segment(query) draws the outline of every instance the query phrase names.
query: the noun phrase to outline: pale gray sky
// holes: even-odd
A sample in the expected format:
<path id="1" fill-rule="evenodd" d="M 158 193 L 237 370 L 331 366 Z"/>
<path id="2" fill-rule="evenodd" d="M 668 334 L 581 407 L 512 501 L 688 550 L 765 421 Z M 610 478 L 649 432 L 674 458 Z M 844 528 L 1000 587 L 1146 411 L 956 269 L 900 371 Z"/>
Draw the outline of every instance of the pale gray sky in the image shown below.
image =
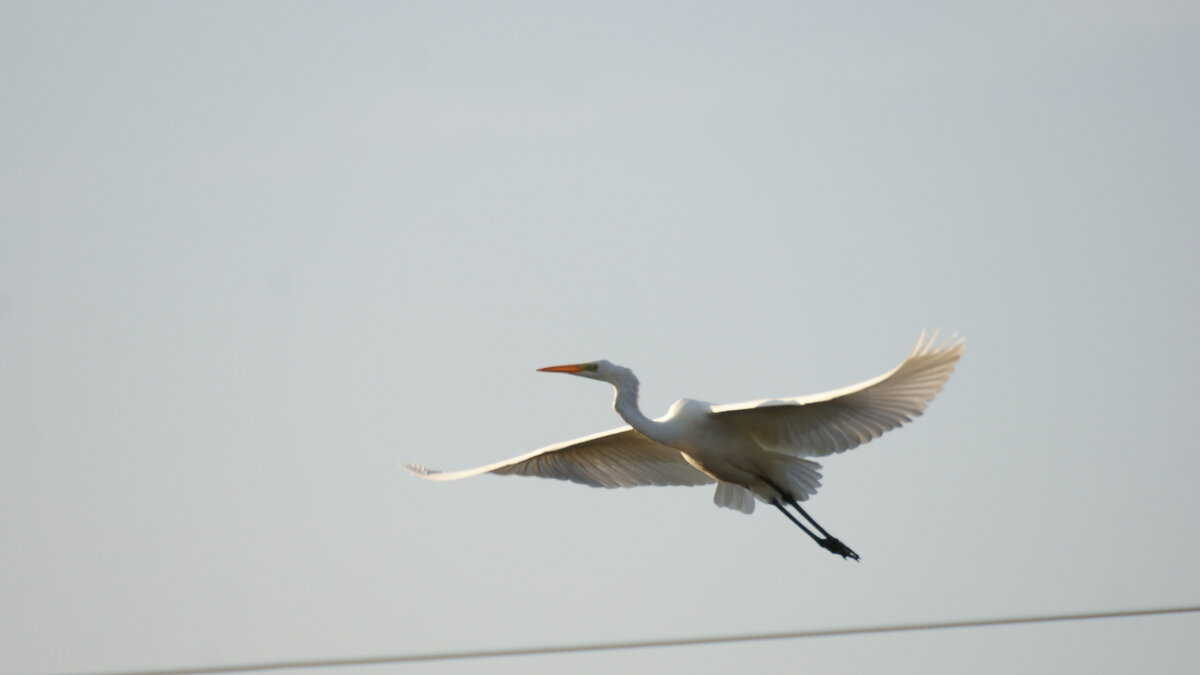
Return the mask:
<path id="1" fill-rule="evenodd" d="M 20 3 L 0 4 L 0 481 L 0 672 L 40 674 L 759 632 L 1200 603 L 1200 460 L 1195 438 L 1200 232 L 1200 13 L 1195 2 L 1056 2 L 996 3 Z M 681 395 L 720 403 L 821 391 L 877 375 L 900 361 L 923 326 L 965 333 L 968 353 L 945 390 L 918 423 L 824 464 L 825 482 L 809 511 L 864 557 L 858 565 L 824 553 L 773 511 L 747 516 L 713 507 L 711 487 L 604 491 L 555 481 L 486 476 L 454 484 L 423 483 L 396 468 L 398 460 L 462 469 L 619 425 L 605 385 L 533 372 L 548 364 L 607 357 L 639 372 L 645 411 L 657 415 Z M 327 673 L 891 672 L 1054 673 L 1197 672 L 1199 616 L 399 667 L 331 669 Z"/>

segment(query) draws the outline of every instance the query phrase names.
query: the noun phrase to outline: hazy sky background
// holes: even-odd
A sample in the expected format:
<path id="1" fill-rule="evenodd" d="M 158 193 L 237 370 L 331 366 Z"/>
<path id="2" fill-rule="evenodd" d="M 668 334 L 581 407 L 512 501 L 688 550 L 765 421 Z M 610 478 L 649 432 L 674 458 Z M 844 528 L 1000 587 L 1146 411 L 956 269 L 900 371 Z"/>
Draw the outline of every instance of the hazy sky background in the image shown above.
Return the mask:
<path id="1" fill-rule="evenodd" d="M 1200 461 L 1195 432 L 1200 302 L 1200 5 L 1194 2 L 1037 2 L 999 3 L 471 3 L 3 3 L 0 14 L 0 672 L 41 674 L 648 639 L 1200 603 Z M 619 425 L 607 385 L 533 372 L 539 366 L 605 357 L 635 369 L 643 381 L 643 410 L 658 416 L 679 396 L 722 402 L 817 392 L 873 377 L 899 363 L 923 326 L 966 334 L 967 356 L 924 418 L 861 449 L 825 460 L 825 484 L 809 512 L 863 556 L 859 565 L 828 554 L 767 508 L 749 517 L 711 505 L 712 488 L 593 489 L 563 482 L 487 476 L 452 484 L 423 483 L 397 468 L 399 460 L 464 469 Z M 776 672 L 1189 673 L 1200 671 L 1200 617 L 1192 616 L 330 671 L 348 673 Z"/>

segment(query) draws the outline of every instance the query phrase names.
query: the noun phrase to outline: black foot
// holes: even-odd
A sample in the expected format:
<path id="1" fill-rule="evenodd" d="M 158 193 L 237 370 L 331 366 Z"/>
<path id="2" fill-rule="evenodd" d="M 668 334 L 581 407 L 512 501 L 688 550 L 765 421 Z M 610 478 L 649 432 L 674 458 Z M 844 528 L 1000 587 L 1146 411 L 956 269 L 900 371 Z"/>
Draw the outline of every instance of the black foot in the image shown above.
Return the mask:
<path id="1" fill-rule="evenodd" d="M 857 561 L 861 558 L 854 551 L 837 539 L 832 537 L 828 537 L 819 541 L 819 545 L 829 551 L 844 558 L 853 559 Z"/>

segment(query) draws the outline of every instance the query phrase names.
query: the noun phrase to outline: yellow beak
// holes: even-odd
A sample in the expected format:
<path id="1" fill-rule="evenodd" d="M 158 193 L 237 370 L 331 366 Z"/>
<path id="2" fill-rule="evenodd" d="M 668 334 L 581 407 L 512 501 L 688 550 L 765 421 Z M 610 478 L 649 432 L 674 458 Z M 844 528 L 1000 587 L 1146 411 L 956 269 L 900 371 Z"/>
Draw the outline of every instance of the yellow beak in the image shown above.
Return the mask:
<path id="1" fill-rule="evenodd" d="M 570 364 L 568 365 L 562 365 L 539 368 L 537 372 L 577 373 L 583 371 L 582 364 Z"/>

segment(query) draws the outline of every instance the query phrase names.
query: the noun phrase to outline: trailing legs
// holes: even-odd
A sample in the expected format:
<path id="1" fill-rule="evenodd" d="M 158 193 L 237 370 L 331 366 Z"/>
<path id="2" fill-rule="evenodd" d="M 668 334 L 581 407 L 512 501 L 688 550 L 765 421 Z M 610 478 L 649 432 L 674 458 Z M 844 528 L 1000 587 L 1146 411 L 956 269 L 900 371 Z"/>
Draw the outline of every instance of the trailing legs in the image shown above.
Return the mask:
<path id="1" fill-rule="evenodd" d="M 850 559 L 859 560 L 859 555 L 835 537 L 831 535 L 802 508 L 797 501 L 771 482 L 767 481 L 769 485 L 781 496 L 770 502 L 819 545 L 834 554 Z M 786 509 L 785 502 L 792 507 L 815 528 L 816 533 Z"/>

